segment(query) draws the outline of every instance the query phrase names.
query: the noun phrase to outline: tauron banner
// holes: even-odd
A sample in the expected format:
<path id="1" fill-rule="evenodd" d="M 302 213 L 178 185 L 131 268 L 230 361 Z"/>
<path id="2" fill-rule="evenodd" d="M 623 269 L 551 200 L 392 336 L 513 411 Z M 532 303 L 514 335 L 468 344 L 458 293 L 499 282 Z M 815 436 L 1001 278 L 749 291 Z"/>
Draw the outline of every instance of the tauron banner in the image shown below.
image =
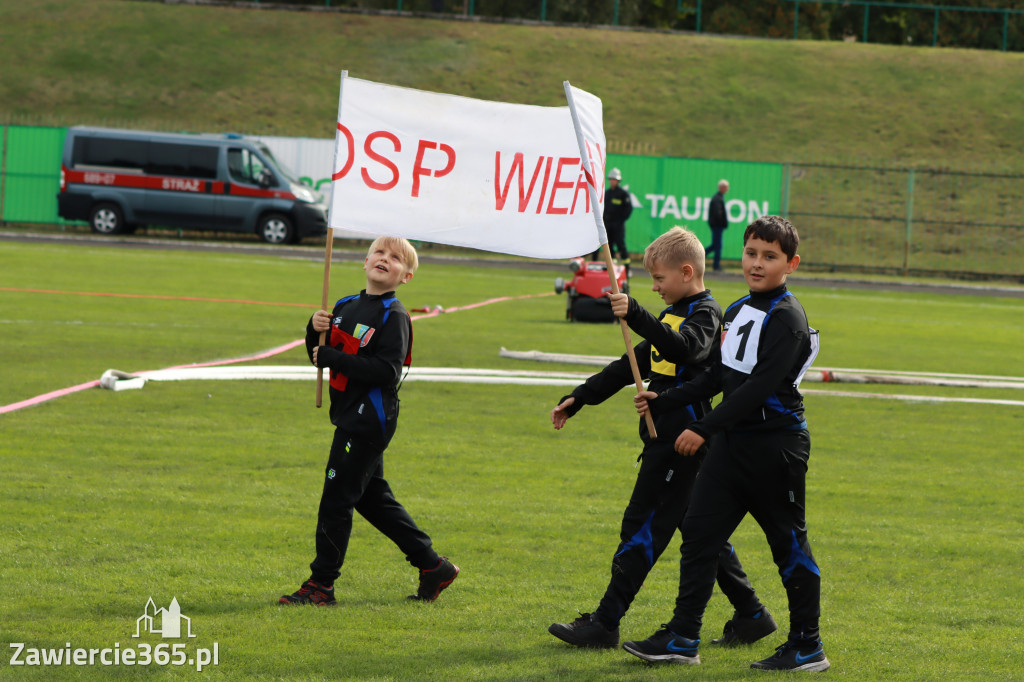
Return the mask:
<path id="1" fill-rule="evenodd" d="M 547 107 L 486 101 L 381 84 L 354 78 L 342 77 L 329 220 L 331 228 L 407 238 L 539 258 L 569 258 L 594 251 L 601 244 L 575 131 L 568 107 Z M 586 108 L 588 120 L 596 121 L 586 145 L 600 199 L 603 203 L 606 145 L 601 124 L 601 100 L 581 92 L 576 106 Z"/>
<path id="2" fill-rule="evenodd" d="M 626 225 L 627 245 L 631 253 L 641 253 L 653 239 L 677 225 L 688 228 L 700 237 L 706 247 L 710 244 L 710 229 L 707 222 L 708 206 L 717 189 L 718 182 L 723 179 L 730 183 L 730 189 L 724 198 L 730 227 L 723 232 L 724 258 L 737 259 L 741 258 L 743 232 L 749 223 L 764 215 L 780 213 L 783 167 L 779 164 L 609 154 L 607 167 L 618 167 L 622 173 L 622 183 L 632 195 L 634 209 Z"/>

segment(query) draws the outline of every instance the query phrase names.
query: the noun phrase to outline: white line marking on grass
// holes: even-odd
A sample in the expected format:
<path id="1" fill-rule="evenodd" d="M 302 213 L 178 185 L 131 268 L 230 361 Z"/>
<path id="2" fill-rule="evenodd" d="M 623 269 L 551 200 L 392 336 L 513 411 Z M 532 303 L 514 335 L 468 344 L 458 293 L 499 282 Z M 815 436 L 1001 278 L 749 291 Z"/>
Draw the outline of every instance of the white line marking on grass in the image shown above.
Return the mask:
<path id="1" fill-rule="evenodd" d="M 589 376 L 585 373 L 522 371 L 474 368 L 411 367 L 404 381 L 415 382 L 437 382 L 503 385 L 571 386 L 577 386 Z M 267 366 L 182 368 L 139 373 L 135 376 L 157 381 L 222 380 L 289 380 L 312 381 L 317 373 L 312 366 Z M 988 404 L 1024 407 L 1024 401 L 994 399 L 876 393 L 869 393 L 808 389 L 803 394 L 843 397 L 886 399 L 914 402 Z"/>
<path id="2" fill-rule="evenodd" d="M 804 394 L 821 395 L 825 396 L 885 399 L 891 399 L 912 402 L 953 403 L 964 403 L 998 405 L 1017 406 L 1024 407 L 1024 401 L 1014 400 L 952 397 L 940 396 L 924 396 L 877 393 L 860 393 L 811 389 L 800 391 Z"/>

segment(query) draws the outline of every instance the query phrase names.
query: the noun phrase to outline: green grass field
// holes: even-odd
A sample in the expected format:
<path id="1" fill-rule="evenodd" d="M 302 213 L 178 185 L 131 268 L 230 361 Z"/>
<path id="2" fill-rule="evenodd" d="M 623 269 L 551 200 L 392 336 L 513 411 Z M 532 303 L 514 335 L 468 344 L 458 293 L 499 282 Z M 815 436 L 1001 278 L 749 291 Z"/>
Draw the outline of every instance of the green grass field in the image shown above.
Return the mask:
<path id="1" fill-rule="evenodd" d="M 551 430 L 548 413 L 566 388 L 406 382 L 399 431 L 386 456 L 386 476 L 419 523 L 464 572 L 434 605 L 409 603 L 416 576 L 389 542 L 358 518 L 338 589 L 338 609 L 279 609 L 275 599 L 305 577 L 330 430 L 325 410 L 314 409 L 312 382 L 152 382 L 140 391 L 112 392 L 92 389 L 0 417 L 0 640 L 42 649 L 156 646 L 159 636 L 132 638 L 149 596 L 162 608 L 176 597 L 196 634 L 187 650 L 218 645 L 220 662 L 202 674 L 231 679 L 724 680 L 759 677 L 747 664 L 770 653 L 778 638 L 738 651 L 703 648 L 700 669 L 653 668 L 620 651 L 574 651 L 545 633 L 548 625 L 592 609 L 603 590 L 639 447 L 629 390 L 576 416 L 561 433 Z M 1024 468 L 1018 453 L 1024 407 L 822 396 L 808 391 L 807 404 L 814 442 L 808 486 L 810 536 L 823 576 L 823 634 L 834 677 L 853 680 L 1019 679 L 1024 663 L 1020 612 Z M 313 259 L 252 254 L 166 252 L 5 243 L 0 251 L 0 406 L 97 378 L 107 368 L 137 371 L 251 354 L 297 339 L 319 295 L 321 264 Z M 823 338 L 819 365 L 1024 376 L 1024 299 L 837 290 L 796 278 L 793 286 Z M 498 358 L 499 347 L 611 355 L 623 350 L 616 326 L 566 323 L 562 297 L 540 295 L 417 321 L 413 359 L 418 366 L 538 369 L 526 362 Z M 449 308 L 498 297 L 550 293 L 551 273 L 499 266 L 426 265 L 400 293 L 408 308 L 439 304 Z M 678 571 L 677 546 L 667 551 L 623 623 L 622 638 L 645 638 L 670 617 Z M 733 539 L 768 608 L 785 622 L 785 597 L 762 536 L 748 518 Z M 0 677 L 14 679 L 195 676 L 191 667 L 18 667 L 9 665 L 10 649 Z M 1020 391 L 915 387 L 838 387 L 845 391 L 1021 399 Z M 361 287 L 361 271 L 352 263 L 335 263 L 332 293 L 339 296 Z M 717 592 L 707 610 L 705 640 L 715 636 L 730 613 Z M 726 304 L 743 293 L 739 282 L 713 283 L 712 292 Z M 661 305 L 637 276 L 633 292 L 654 311 Z M 301 350 L 263 362 L 303 364 Z M 140 295 L 143 299 L 77 295 L 72 292 Z M 244 300 L 248 303 L 185 300 L 185 296 Z"/>
<path id="2" fill-rule="evenodd" d="M 930 166 L 983 172 L 1020 171 L 1024 145 L 1024 54 L 980 50 L 915 48 L 828 42 L 769 40 L 549 26 L 533 26 L 321 12 L 301 12 L 115 0 L 23 2 L 0 0 L 0 120 L 53 125 L 98 124 L 125 127 L 319 137 L 333 137 L 340 70 L 348 69 L 352 77 L 479 98 L 543 105 L 564 105 L 563 80 L 599 95 L 604 103 L 604 127 L 613 152 L 774 162 L 848 160 Z"/>

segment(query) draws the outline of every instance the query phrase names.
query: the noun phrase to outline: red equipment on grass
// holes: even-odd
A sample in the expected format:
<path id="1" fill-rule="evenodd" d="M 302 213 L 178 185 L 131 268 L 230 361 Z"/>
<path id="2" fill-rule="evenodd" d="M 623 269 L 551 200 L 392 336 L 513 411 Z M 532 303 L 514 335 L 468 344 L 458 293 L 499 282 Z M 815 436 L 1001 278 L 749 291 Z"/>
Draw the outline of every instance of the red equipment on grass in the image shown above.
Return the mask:
<path id="1" fill-rule="evenodd" d="M 567 295 L 566 319 L 571 321 L 608 322 L 616 320 L 606 294 L 612 290 L 606 263 L 601 261 L 586 261 L 582 256 L 570 260 L 569 267 L 574 274 L 568 283 L 561 277 L 555 279 L 555 291 L 560 294 L 564 291 Z M 628 294 L 628 265 L 615 264 L 614 273 L 620 292 Z"/>

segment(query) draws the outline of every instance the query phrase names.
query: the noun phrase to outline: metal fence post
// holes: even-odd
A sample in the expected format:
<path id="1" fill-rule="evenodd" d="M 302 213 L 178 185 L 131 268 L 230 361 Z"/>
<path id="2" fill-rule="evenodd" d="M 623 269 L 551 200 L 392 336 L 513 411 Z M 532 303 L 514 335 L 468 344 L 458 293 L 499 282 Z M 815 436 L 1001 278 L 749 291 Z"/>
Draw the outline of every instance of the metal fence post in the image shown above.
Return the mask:
<path id="1" fill-rule="evenodd" d="M 868 43 L 869 19 L 870 5 L 866 4 L 864 6 L 864 15 L 863 24 L 862 41 L 864 44 Z"/>
<path id="2" fill-rule="evenodd" d="M 698 35 L 701 31 L 701 22 L 702 4 L 702 0 L 698 0 L 697 5 L 696 33 L 697 31 Z M 1004 23 L 1004 52 L 1006 43 L 1005 36 L 1006 31 L 1005 26 L 1005 20 Z"/>
<path id="3" fill-rule="evenodd" d="M 8 125 L 4 124 L 3 131 L 2 142 L 0 142 L 0 149 L 2 149 L 2 154 L 0 154 L 0 224 L 4 224 L 4 200 L 6 180 L 7 137 Z"/>
<path id="4" fill-rule="evenodd" d="M 933 34 L 932 47 L 935 47 L 937 43 L 938 23 L 939 17 L 939 11 L 937 7 L 934 12 L 933 29 Z"/>
<path id="5" fill-rule="evenodd" d="M 614 12 L 613 25 L 618 26 L 619 22 L 619 0 L 615 0 L 614 5 Z"/>
<path id="6" fill-rule="evenodd" d="M 1002 51 L 1007 51 L 1008 39 L 1008 19 L 1009 13 L 1007 9 L 1003 9 L 1003 21 L 1002 44 Z"/>
<path id="7" fill-rule="evenodd" d="M 781 216 L 788 219 L 789 213 L 790 193 L 792 169 L 790 163 L 783 163 L 782 193 L 780 210 Z"/>
<path id="8" fill-rule="evenodd" d="M 910 249 L 912 234 L 913 207 L 915 171 L 912 167 L 908 172 L 907 199 L 907 206 L 905 232 L 904 259 L 903 260 L 903 273 L 905 277 L 909 273 Z"/>
<path id="9" fill-rule="evenodd" d="M 796 40 L 798 35 L 798 24 L 799 10 L 800 0 L 796 0 L 794 6 L 794 26 L 793 39 Z"/>

